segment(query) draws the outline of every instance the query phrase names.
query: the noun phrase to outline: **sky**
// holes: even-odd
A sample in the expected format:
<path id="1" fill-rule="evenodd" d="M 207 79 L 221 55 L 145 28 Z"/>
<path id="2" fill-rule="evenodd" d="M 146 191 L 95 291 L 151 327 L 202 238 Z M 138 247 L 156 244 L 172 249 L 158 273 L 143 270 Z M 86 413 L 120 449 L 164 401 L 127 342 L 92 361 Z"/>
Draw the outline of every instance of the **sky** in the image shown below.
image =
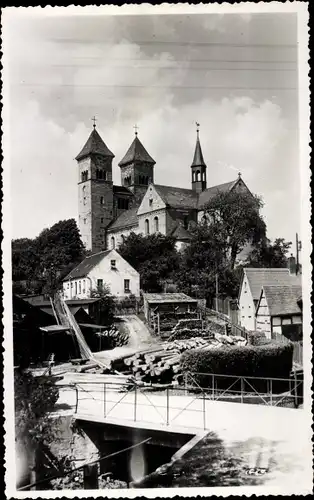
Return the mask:
<path id="1" fill-rule="evenodd" d="M 119 163 L 134 138 L 134 125 L 138 125 L 138 137 L 155 161 L 155 183 L 190 188 L 192 162 L 196 138 L 196 121 L 200 123 L 200 138 L 207 169 L 208 186 L 235 180 L 239 171 L 251 191 L 262 197 L 265 205 L 262 212 L 267 225 L 269 239 L 281 237 L 294 242 L 296 232 L 300 232 L 300 192 L 298 102 L 297 19 L 294 13 L 249 14 L 129 15 L 71 15 L 53 16 L 45 9 L 35 15 L 28 9 L 21 9 L 9 18 L 4 26 L 5 75 L 9 90 L 5 103 L 9 111 L 11 207 L 12 213 L 12 238 L 35 237 L 43 229 L 60 220 L 78 217 L 77 184 L 78 174 L 75 158 L 85 143 L 92 129 L 92 116 L 97 116 L 97 129 L 108 147 L 114 153 L 113 170 L 114 183 L 120 184 Z"/>

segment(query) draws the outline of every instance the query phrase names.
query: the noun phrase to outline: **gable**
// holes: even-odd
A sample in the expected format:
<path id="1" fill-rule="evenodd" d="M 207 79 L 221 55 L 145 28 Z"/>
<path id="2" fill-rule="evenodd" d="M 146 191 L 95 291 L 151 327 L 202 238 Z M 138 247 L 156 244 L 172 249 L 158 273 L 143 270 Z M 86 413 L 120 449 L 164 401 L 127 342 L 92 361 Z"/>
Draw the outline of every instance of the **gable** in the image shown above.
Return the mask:
<path id="1" fill-rule="evenodd" d="M 300 277 L 296 276 L 290 275 L 288 268 L 246 268 L 243 270 L 248 279 L 254 301 L 259 299 L 262 287 L 266 285 L 291 285 L 300 283 Z"/>
<path id="2" fill-rule="evenodd" d="M 166 204 L 165 202 L 157 191 L 154 185 L 150 183 L 147 190 L 137 211 L 137 215 L 141 215 L 145 214 L 166 208 Z"/>

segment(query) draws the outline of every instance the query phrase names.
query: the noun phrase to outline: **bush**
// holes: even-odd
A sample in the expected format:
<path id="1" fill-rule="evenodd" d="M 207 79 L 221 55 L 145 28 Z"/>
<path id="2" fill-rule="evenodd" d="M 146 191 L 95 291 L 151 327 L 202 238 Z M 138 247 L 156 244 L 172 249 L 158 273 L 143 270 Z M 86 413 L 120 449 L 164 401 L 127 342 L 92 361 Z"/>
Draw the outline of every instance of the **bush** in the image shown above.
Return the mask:
<path id="1" fill-rule="evenodd" d="M 273 341 L 266 345 L 254 346 L 250 345 L 244 346 L 229 346 L 225 345 L 219 348 L 199 349 L 195 349 L 184 352 L 181 358 L 181 367 L 182 373 L 196 373 L 192 376 L 201 387 L 207 388 L 211 387 L 212 377 L 205 374 L 229 375 L 249 377 L 274 378 L 288 378 L 292 368 L 293 344 L 284 344 Z M 219 388 L 224 388 L 232 383 L 234 379 L 226 377 L 222 377 L 218 379 L 219 383 Z M 260 391 L 266 391 L 266 381 L 261 380 L 259 381 L 254 381 L 254 387 Z M 240 390 L 240 383 L 231 389 Z M 282 384 L 277 385 L 278 392 L 281 392 Z M 253 385 L 253 380 L 248 381 Z"/>
<path id="2" fill-rule="evenodd" d="M 257 346 L 267 344 L 272 342 L 272 340 L 266 338 L 265 332 L 259 331 L 248 332 L 248 344 Z"/>

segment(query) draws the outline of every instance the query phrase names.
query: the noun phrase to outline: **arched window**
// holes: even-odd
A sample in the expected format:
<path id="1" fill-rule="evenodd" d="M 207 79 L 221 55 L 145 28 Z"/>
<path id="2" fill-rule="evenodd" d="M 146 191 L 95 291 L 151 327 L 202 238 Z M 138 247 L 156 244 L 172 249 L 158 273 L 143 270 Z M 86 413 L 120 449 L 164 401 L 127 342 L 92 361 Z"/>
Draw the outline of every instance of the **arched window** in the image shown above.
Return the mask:
<path id="1" fill-rule="evenodd" d="M 111 248 L 114 249 L 115 247 L 115 239 L 112 235 L 111 240 Z"/>
<path id="2" fill-rule="evenodd" d="M 196 181 L 199 181 L 200 179 L 200 172 L 198 169 L 196 172 Z"/>
<path id="3" fill-rule="evenodd" d="M 82 190 L 83 200 L 83 204 L 86 205 L 86 186 L 83 186 Z"/>
<path id="4" fill-rule="evenodd" d="M 148 235 L 149 235 L 149 221 L 147 218 L 145 221 L 145 234 Z"/>
<path id="5" fill-rule="evenodd" d="M 104 198 L 102 195 L 100 198 L 100 204 L 103 205 L 104 203 Z"/>
<path id="6" fill-rule="evenodd" d="M 157 216 L 154 218 L 154 226 L 155 232 L 158 232 L 159 230 L 159 220 Z"/>

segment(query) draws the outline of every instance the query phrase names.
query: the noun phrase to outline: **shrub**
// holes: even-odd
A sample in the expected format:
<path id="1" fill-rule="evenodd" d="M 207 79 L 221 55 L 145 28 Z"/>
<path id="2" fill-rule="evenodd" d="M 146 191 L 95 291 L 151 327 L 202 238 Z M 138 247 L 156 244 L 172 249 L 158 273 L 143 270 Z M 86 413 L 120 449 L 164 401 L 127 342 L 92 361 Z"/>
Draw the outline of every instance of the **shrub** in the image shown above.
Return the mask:
<path id="1" fill-rule="evenodd" d="M 192 373 L 195 380 L 200 386 L 206 388 L 211 387 L 212 377 L 205 374 L 229 375 L 249 377 L 274 378 L 288 378 L 292 368 L 293 344 L 285 344 L 273 342 L 266 345 L 254 346 L 250 345 L 244 346 L 229 346 L 225 345 L 219 348 L 195 349 L 184 352 L 181 358 L 181 365 L 182 373 Z M 227 377 L 218 378 L 219 388 L 223 388 L 231 384 L 235 380 Z M 259 381 L 254 381 L 254 387 L 261 391 L 266 389 L 266 381 L 261 380 Z M 233 386 L 233 390 L 240 390 L 240 384 Z M 253 380 L 248 381 L 253 385 Z M 279 386 L 277 386 L 279 392 Z"/>
<path id="2" fill-rule="evenodd" d="M 265 333 L 261 331 L 254 331 L 248 333 L 248 344 L 257 346 L 258 345 L 263 345 L 272 342 L 270 339 L 267 339 Z"/>

